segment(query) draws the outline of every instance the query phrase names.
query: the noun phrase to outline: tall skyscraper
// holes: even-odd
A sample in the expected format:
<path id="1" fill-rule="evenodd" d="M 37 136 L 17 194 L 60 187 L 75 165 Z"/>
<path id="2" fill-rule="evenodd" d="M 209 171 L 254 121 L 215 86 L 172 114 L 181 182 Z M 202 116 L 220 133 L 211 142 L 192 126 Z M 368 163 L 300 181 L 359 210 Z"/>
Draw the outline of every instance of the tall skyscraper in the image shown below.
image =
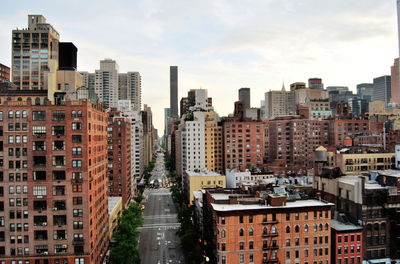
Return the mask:
<path id="1" fill-rule="evenodd" d="M 178 116 L 178 67 L 176 66 L 170 66 L 170 115 L 173 116 Z"/>
<path id="2" fill-rule="evenodd" d="M 391 65 L 391 87 L 392 97 L 390 101 L 393 103 L 398 104 L 400 103 L 400 78 L 399 80 L 400 75 L 399 58 L 394 59 L 394 63 L 392 67 Z"/>
<path id="3" fill-rule="evenodd" d="M 244 104 L 245 105 L 245 109 L 247 109 L 251 107 L 250 103 L 250 88 L 240 88 L 238 92 L 239 96 L 239 101 L 242 101 Z"/>
<path id="4" fill-rule="evenodd" d="M 373 79 L 373 101 L 378 101 L 376 100 L 384 101 L 386 105 L 390 102 L 391 96 L 391 76 L 384 76 L 378 77 Z"/>
<path id="5" fill-rule="evenodd" d="M 360 83 L 362 84 L 357 84 L 357 94 L 361 99 L 365 99 L 367 102 L 371 102 L 373 97 L 373 84 L 371 83 Z"/>
<path id="6" fill-rule="evenodd" d="M 28 29 L 17 29 L 12 31 L 12 80 L 17 87 L 22 90 L 47 90 L 47 85 L 46 72 L 58 70 L 58 55 L 59 33 L 54 29 L 52 25 L 46 22 L 46 18 L 41 15 L 28 15 Z"/>

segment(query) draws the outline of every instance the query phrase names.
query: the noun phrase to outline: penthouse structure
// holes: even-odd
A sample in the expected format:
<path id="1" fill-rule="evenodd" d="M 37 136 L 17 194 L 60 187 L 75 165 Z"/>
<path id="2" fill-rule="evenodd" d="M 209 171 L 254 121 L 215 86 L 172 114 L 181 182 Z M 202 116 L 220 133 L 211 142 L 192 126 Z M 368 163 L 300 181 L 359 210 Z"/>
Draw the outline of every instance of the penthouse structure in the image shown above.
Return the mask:
<path id="1" fill-rule="evenodd" d="M 61 105 L 33 105 L 31 101 L 5 101 L 0 107 L 1 130 L 0 137 L 0 188 L 2 192 L 0 199 L 0 217 L 1 221 L 0 232 L 0 261 L 7 264 L 18 262 L 43 263 L 102 263 L 108 247 L 108 226 L 106 174 L 107 136 L 107 117 L 101 105 L 86 101 L 68 101 Z"/>
<path id="2" fill-rule="evenodd" d="M 280 195 L 273 192 L 261 191 L 254 193 L 241 193 L 237 190 L 228 189 L 222 190 L 206 190 L 203 196 L 203 225 L 204 239 L 207 245 L 206 255 L 211 258 L 211 263 L 234 263 L 329 263 L 331 256 L 330 250 L 331 236 L 330 232 L 331 222 L 331 209 L 333 204 L 315 200 L 299 200 L 289 201 L 285 195 Z"/>

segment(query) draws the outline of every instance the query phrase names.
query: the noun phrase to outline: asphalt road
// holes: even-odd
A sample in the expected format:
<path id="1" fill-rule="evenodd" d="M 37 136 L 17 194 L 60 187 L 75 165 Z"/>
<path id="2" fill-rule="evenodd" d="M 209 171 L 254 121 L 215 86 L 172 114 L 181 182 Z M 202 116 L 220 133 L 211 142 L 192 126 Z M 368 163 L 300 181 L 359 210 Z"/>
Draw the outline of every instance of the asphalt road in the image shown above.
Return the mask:
<path id="1" fill-rule="evenodd" d="M 177 211 L 173 203 L 169 189 L 165 188 L 159 188 L 157 189 L 146 189 L 143 194 L 144 198 L 142 204 L 144 204 L 145 208 L 143 212 L 143 227 L 140 228 L 139 249 L 142 264 L 163 264 L 184 263 L 183 253 L 179 244 L 179 239 L 176 234 L 176 232 L 180 225 L 177 221 Z M 155 176 L 152 176 L 151 179 L 159 179 L 159 182 L 167 182 L 166 174 L 163 162 L 163 156 L 159 154 L 154 171 Z"/>

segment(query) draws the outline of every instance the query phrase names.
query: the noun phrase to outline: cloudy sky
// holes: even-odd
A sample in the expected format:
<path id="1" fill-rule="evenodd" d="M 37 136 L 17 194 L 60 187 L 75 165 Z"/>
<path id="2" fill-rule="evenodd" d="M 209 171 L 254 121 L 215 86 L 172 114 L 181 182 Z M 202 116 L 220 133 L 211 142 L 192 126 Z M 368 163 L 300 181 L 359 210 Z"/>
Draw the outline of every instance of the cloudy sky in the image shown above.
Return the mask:
<path id="1" fill-rule="evenodd" d="M 142 102 L 152 106 L 155 125 L 161 135 L 163 131 L 163 109 L 169 106 L 169 65 L 179 65 L 179 100 L 190 88 L 207 88 L 219 115 L 231 114 L 240 87 L 251 87 L 251 106 L 258 107 L 266 91 L 281 89 L 283 81 L 287 87 L 296 80 L 306 82 L 309 77 L 321 77 L 326 86 L 347 86 L 354 91 L 357 83 L 371 82 L 374 77 L 389 74 L 394 59 L 398 54 L 396 0 L 224 0 L 173 0 L 111 1 L 93 0 L 46 1 L 2 0 L 0 12 L 0 62 L 11 66 L 11 29 L 27 27 L 27 14 L 42 14 L 60 33 L 61 41 L 72 42 L 78 47 L 78 69 L 92 72 L 99 67 L 99 60 L 106 58 L 116 59 L 121 72 L 138 71 L 142 74 Z"/>

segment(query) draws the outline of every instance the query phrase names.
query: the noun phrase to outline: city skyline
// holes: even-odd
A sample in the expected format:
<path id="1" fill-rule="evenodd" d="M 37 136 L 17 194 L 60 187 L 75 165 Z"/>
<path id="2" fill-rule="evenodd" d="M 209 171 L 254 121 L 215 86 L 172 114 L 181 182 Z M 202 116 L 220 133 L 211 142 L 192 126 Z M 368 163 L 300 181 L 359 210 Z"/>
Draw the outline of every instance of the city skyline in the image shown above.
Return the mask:
<path id="1" fill-rule="evenodd" d="M 121 72 L 139 71 L 143 79 L 143 102 L 151 106 L 154 112 L 154 125 L 161 132 L 164 120 L 163 114 L 164 108 L 169 105 L 169 65 L 179 66 L 179 83 L 178 100 L 190 90 L 201 87 L 207 89 L 214 102 L 215 109 L 222 116 L 233 112 L 232 101 L 237 101 L 237 90 L 242 87 L 251 87 L 252 106 L 259 106 L 259 100 L 268 90 L 280 90 L 283 80 L 287 88 L 291 82 L 301 81 L 306 82 L 309 77 L 321 77 L 325 86 L 344 85 L 355 91 L 357 83 L 370 82 L 376 77 L 390 74 L 390 67 L 398 54 L 398 47 L 396 2 L 371 0 L 361 1 L 336 1 L 332 3 L 323 3 L 311 1 L 273 1 L 232 3 L 227 1 L 208 1 L 199 3 L 175 2 L 167 4 L 160 2 L 148 2 L 120 3 L 111 9 L 105 4 L 100 3 L 93 7 L 86 3 L 74 2 L 61 8 L 42 0 L 39 10 L 35 4 L 23 0 L 17 7 L 9 1 L 5 2 L 0 13 L 3 18 L 0 24 L 0 37 L 4 40 L 0 47 L 0 62 L 11 67 L 11 33 L 13 29 L 26 27 L 26 14 L 43 14 L 60 34 L 60 41 L 74 43 L 78 49 L 78 70 L 93 72 L 103 58 L 113 58 L 120 66 Z M 98 15 L 107 8 L 112 23 Z M 138 10 L 137 15 L 132 14 L 132 10 Z"/>

